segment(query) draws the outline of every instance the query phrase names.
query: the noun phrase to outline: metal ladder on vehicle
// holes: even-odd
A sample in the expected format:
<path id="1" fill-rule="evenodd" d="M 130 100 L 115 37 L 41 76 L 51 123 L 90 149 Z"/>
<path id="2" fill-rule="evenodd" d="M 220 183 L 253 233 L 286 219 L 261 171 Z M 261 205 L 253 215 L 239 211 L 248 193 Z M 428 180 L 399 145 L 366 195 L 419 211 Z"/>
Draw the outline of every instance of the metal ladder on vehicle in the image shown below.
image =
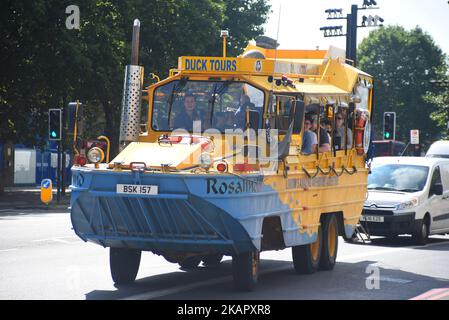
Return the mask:
<path id="1" fill-rule="evenodd" d="M 354 233 L 357 240 L 363 242 L 365 245 L 367 242 L 371 242 L 371 240 L 369 232 L 364 228 L 362 224 L 360 224 L 360 223 L 356 225 Z"/>

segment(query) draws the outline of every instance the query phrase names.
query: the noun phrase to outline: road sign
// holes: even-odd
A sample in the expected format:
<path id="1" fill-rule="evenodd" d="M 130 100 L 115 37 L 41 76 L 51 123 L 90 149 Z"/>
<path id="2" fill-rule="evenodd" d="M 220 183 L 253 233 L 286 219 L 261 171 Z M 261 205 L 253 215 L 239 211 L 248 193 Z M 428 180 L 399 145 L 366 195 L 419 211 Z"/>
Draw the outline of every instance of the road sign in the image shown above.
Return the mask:
<path id="1" fill-rule="evenodd" d="M 410 143 L 413 145 L 419 144 L 419 130 L 410 130 Z"/>
<path id="2" fill-rule="evenodd" d="M 43 179 L 41 183 L 41 201 L 45 203 L 46 204 L 50 203 L 52 200 L 52 183 L 51 179 Z"/>

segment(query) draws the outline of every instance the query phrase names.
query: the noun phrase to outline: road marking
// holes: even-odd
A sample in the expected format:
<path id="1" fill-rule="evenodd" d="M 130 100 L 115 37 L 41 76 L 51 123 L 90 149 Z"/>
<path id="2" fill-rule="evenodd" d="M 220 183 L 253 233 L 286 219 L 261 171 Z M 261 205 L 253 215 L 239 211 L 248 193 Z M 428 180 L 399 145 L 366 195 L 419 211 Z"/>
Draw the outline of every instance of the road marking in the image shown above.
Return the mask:
<path id="1" fill-rule="evenodd" d="M 19 250 L 17 248 L 13 248 L 11 249 L 1 249 L 0 252 L 7 252 Z"/>
<path id="2" fill-rule="evenodd" d="M 218 284 L 220 283 L 232 281 L 232 275 L 199 282 L 191 284 L 145 293 L 129 296 L 119 300 L 147 300 L 178 293 L 205 286 Z M 401 248 L 393 248 L 365 253 L 359 254 L 353 254 L 340 257 L 339 261 L 345 260 L 347 261 L 377 255 L 401 251 L 412 251 L 413 249 L 428 248 L 445 244 L 449 246 L 449 242 L 441 242 L 420 246 L 416 246 Z M 259 273 L 261 275 L 281 271 L 289 270 L 293 268 L 291 265 L 264 270 Z M 382 277 L 380 280 L 405 284 L 413 281 L 410 280 L 387 277 Z"/>
<path id="3" fill-rule="evenodd" d="M 426 292 L 420 295 L 410 299 L 411 300 L 435 300 L 435 298 L 440 296 L 443 293 L 442 297 L 443 296 L 449 295 L 449 288 L 441 288 L 437 289 L 433 289 Z"/>
<path id="4" fill-rule="evenodd" d="M 72 244 L 80 242 L 78 241 L 73 241 L 74 240 L 78 240 L 78 238 L 74 236 L 66 236 L 64 237 L 58 237 L 43 239 L 32 240 L 32 242 L 57 242 L 67 244 Z M 69 241 L 63 239 L 72 239 L 72 241 Z"/>
<path id="5" fill-rule="evenodd" d="M 448 290 L 443 293 L 439 294 L 440 295 L 430 297 L 428 300 L 438 300 L 442 298 L 448 297 L 449 299 L 449 288 L 447 288 Z"/>
<path id="6" fill-rule="evenodd" d="M 379 279 L 381 281 L 391 282 L 394 283 L 405 284 L 413 282 L 412 280 L 403 279 L 399 278 L 395 278 L 389 277 L 380 276 Z"/>
<path id="7" fill-rule="evenodd" d="M 178 293 L 205 286 L 213 285 L 225 282 L 229 282 L 232 281 L 232 276 L 226 276 L 218 278 L 207 280 L 199 282 L 177 287 L 139 294 L 127 297 L 120 299 L 121 300 L 146 300 L 153 299 L 158 297 L 165 296 L 172 294 Z M 264 270 L 259 273 L 259 275 L 262 275 L 270 273 L 292 269 L 292 266 L 284 266 L 275 268 Z"/>

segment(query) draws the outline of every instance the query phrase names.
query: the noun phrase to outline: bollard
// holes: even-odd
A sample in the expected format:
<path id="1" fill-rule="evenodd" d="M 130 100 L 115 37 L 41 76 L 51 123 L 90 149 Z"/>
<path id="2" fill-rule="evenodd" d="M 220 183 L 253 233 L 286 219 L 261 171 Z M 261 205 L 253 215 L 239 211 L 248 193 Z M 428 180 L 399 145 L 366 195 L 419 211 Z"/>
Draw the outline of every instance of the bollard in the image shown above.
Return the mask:
<path id="1" fill-rule="evenodd" d="M 41 183 L 41 192 L 40 197 L 42 202 L 48 205 L 52 200 L 53 196 L 52 189 L 52 183 L 51 179 L 43 179 Z"/>

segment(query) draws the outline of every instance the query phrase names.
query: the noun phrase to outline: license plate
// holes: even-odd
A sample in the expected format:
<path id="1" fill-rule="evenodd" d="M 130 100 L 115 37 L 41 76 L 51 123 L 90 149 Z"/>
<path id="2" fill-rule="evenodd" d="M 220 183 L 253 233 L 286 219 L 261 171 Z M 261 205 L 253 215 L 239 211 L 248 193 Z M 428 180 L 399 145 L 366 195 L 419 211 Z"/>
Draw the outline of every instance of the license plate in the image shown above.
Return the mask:
<path id="1" fill-rule="evenodd" d="M 384 217 L 382 216 L 370 216 L 362 215 L 360 219 L 360 221 L 372 222 L 383 223 L 384 221 Z"/>
<path id="2" fill-rule="evenodd" d="M 121 184 L 117 184 L 116 189 L 117 194 L 128 194 L 149 195 L 157 195 L 158 193 L 158 186 L 152 185 L 135 185 Z"/>

